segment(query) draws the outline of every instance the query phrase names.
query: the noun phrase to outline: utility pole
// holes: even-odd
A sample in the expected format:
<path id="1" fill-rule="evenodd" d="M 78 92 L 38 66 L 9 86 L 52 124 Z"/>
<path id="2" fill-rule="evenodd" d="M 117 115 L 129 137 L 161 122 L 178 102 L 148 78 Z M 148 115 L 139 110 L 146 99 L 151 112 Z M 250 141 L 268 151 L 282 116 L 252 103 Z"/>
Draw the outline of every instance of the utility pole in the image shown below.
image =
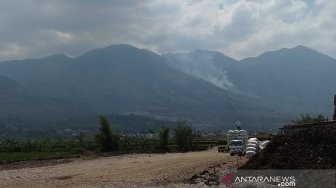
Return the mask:
<path id="1" fill-rule="evenodd" d="M 334 104 L 335 108 L 334 111 L 333 120 L 336 120 L 336 94 L 334 97 Z"/>

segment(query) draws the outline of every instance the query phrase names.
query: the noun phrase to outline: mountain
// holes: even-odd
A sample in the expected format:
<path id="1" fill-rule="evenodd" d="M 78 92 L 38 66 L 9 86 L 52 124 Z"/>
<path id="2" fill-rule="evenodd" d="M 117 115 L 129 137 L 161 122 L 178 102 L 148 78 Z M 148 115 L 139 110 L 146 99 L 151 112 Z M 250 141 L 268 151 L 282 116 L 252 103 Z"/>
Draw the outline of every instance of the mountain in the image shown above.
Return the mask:
<path id="1" fill-rule="evenodd" d="M 332 102 L 333 97 L 336 92 L 336 83 L 335 85 L 336 76 L 335 72 L 336 68 L 336 60 L 326 55 L 303 46 L 298 46 L 291 49 L 286 49 L 286 48 L 270 52 L 266 52 L 257 57 L 244 59 L 240 61 L 240 72 L 244 77 L 236 77 L 232 79 L 239 84 L 242 89 L 253 92 L 258 96 L 262 98 L 284 104 L 289 104 L 301 108 L 302 114 L 304 109 L 308 112 L 321 112 L 326 113 L 331 112 Z"/>
<path id="2" fill-rule="evenodd" d="M 41 59 L 29 59 L 4 62 L 0 63 L 0 104 L 5 107 L 0 110 L 0 124 L 4 124 L 8 127 L 52 127 L 56 128 L 77 127 L 96 127 L 96 117 L 101 114 L 111 115 L 116 114 L 127 114 L 144 115 L 167 120 L 187 119 L 195 125 L 217 125 L 217 128 L 232 126 L 237 119 L 243 122 L 245 128 L 260 127 L 271 130 L 273 126 L 280 126 L 302 113 L 318 113 L 331 114 L 333 96 L 336 92 L 335 84 L 336 76 L 336 60 L 326 55 L 303 46 L 298 46 L 291 49 L 284 48 L 279 50 L 266 52 L 257 57 L 252 57 L 237 61 L 218 52 L 202 50 L 197 50 L 190 53 L 166 54 L 161 56 L 153 52 L 128 45 L 113 45 L 105 48 L 94 49 L 78 57 L 71 58 L 61 54 L 52 55 Z"/>
<path id="3" fill-rule="evenodd" d="M 11 80 L 6 77 L 2 76 L 0 76 L 0 89 L 1 87 L 0 94 L 0 98 L 8 98 L 6 99 L 14 98 L 25 97 L 28 95 L 25 89 L 17 83 L 15 81 Z"/>
<path id="4" fill-rule="evenodd" d="M 113 45 L 105 48 L 95 49 L 75 58 L 70 58 L 63 55 L 55 55 L 40 59 L 30 59 L 0 63 L 0 74 L 9 77 L 25 87 L 36 96 L 50 99 L 64 105 L 56 109 L 78 109 L 78 112 L 93 114 L 107 113 L 112 114 L 127 114 L 132 113 L 137 114 L 157 116 L 162 118 L 187 119 L 197 122 L 215 122 L 222 125 L 240 119 L 255 119 L 255 114 L 270 114 L 269 110 L 260 106 L 254 106 L 257 102 L 253 99 L 239 95 L 215 86 L 202 79 L 190 76 L 167 65 L 164 58 L 150 51 L 127 45 Z"/>
<path id="5" fill-rule="evenodd" d="M 0 112 L 1 112 L 0 116 L 4 116 L 4 114 L 7 114 L 11 112 L 16 112 L 21 111 L 28 106 L 29 106 L 30 100 L 32 96 L 31 95 L 27 90 L 20 85 L 14 81 L 7 78 L 8 77 L 0 76 L 0 107 L 1 105 Z"/>
<path id="6" fill-rule="evenodd" d="M 291 49 L 285 48 L 279 50 L 266 52 L 257 57 L 246 58 L 239 61 L 233 61 L 222 55 L 216 55 L 217 59 L 209 58 L 205 61 L 195 54 L 202 54 L 207 53 L 207 57 L 211 57 L 215 54 L 219 54 L 219 52 L 209 52 L 205 51 L 199 52 L 196 51 L 188 54 L 174 54 L 164 55 L 169 65 L 177 69 L 185 72 L 193 76 L 204 79 L 213 84 L 232 92 L 254 97 L 259 99 L 270 106 L 272 106 L 280 111 L 287 111 L 293 114 L 308 113 L 324 113 L 328 115 L 332 112 L 332 102 L 333 96 L 336 92 L 335 82 L 336 78 L 335 69 L 336 71 L 336 60 L 324 54 L 309 48 L 300 45 Z M 232 87 L 222 87 L 217 80 L 215 83 L 213 78 L 218 78 Z M 215 67 L 217 70 L 211 70 L 204 68 L 206 66 Z M 204 62 L 205 66 L 199 66 L 200 62 Z M 197 68 L 197 71 L 186 71 L 189 69 L 193 70 Z"/>
<path id="7" fill-rule="evenodd" d="M 57 127 L 64 127 L 63 123 L 67 120 L 71 120 L 72 116 L 78 115 L 81 106 L 70 101 L 61 100 L 53 98 L 36 95 L 20 84 L 4 76 L 0 76 L 0 125 L 1 127 L 0 136 L 4 136 L 4 133 L 12 132 L 11 135 L 20 133 L 17 131 L 25 127 L 25 129 L 38 128 L 49 129 Z M 67 125 L 72 125 L 74 128 L 78 122 L 69 122 L 64 123 Z M 79 114 L 84 114 L 84 110 Z"/>
<path id="8" fill-rule="evenodd" d="M 6 76 L 19 83 L 23 86 L 30 90 L 34 90 L 40 87 L 40 85 L 46 85 L 50 83 L 50 80 L 54 78 L 61 70 L 65 66 L 70 63 L 72 59 L 62 54 L 56 54 L 40 59 L 33 59 L 17 60 L 4 62 L 0 63 L 0 75 Z"/>

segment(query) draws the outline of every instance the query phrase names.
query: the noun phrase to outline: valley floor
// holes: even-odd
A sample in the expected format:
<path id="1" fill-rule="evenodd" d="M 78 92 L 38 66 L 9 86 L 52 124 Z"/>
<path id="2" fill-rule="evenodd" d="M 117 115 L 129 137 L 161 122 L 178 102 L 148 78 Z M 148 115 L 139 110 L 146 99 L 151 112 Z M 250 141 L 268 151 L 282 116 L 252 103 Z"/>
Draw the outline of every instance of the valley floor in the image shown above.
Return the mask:
<path id="1" fill-rule="evenodd" d="M 44 166 L 29 168 L 2 170 L 0 172 L 0 187 L 155 187 L 159 186 L 180 187 L 193 186 L 188 184 L 191 177 L 208 169 L 221 168 L 231 169 L 237 167 L 237 157 L 231 157 L 226 153 L 218 153 L 215 149 L 199 152 L 160 154 L 140 154 L 105 157 L 88 160 L 76 159 L 68 163 L 60 164 L 52 166 Z"/>

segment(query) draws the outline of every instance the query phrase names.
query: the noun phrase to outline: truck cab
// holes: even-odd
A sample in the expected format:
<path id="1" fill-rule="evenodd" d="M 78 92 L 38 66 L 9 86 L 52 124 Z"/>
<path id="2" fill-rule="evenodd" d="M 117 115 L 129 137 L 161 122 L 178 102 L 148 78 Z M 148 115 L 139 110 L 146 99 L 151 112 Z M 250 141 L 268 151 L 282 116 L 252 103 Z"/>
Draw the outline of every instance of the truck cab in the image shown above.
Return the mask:
<path id="1" fill-rule="evenodd" d="M 235 156 L 233 155 L 238 154 L 238 156 L 246 155 L 245 154 L 245 144 L 243 140 L 231 140 L 229 143 L 229 151 L 231 156 Z"/>

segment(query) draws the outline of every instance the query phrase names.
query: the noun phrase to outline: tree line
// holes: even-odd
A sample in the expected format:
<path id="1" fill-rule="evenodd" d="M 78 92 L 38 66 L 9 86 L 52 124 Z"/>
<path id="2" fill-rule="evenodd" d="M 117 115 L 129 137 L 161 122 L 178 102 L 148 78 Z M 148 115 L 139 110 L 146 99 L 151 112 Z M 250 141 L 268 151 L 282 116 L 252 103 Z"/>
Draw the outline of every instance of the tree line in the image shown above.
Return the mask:
<path id="1" fill-rule="evenodd" d="M 177 151 L 183 151 L 181 152 L 196 150 L 200 148 L 198 146 L 201 136 L 199 132 L 192 129 L 192 126 L 188 125 L 186 121 L 179 121 L 175 129 L 174 128 L 171 135 L 171 128 L 162 126 L 159 130 L 159 144 L 155 148 L 156 151 L 166 152 L 170 151 L 169 144 L 169 139 L 172 138 L 175 142 Z M 99 133 L 95 135 L 95 142 L 100 146 L 100 151 L 104 152 L 111 151 L 118 151 L 121 144 L 127 142 L 127 137 L 123 137 L 117 132 L 112 130 L 111 126 L 107 119 L 103 116 L 99 117 L 101 126 L 99 132 Z"/>
<path id="2" fill-rule="evenodd" d="M 112 152 L 117 154 L 130 153 L 150 153 L 173 152 L 184 152 L 189 151 L 204 150 L 217 143 L 217 139 L 201 138 L 201 134 L 184 121 L 177 122 L 175 126 L 161 126 L 157 131 L 148 130 L 147 134 L 141 133 L 133 133 L 118 132 L 116 128 L 110 124 L 106 117 L 101 116 L 99 117 L 100 127 L 98 131 L 95 135 L 86 135 L 83 133 L 75 134 L 71 139 L 51 139 L 46 137 L 37 139 L 12 139 L 0 140 L 0 160 L 12 160 L 11 156 L 26 155 L 32 158 L 34 158 L 35 152 L 39 156 L 44 153 L 51 157 L 63 158 L 61 156 L 76 156 L 94 152 Z M 154 135 L 154 137 L 148 137 L 148 135 Z M 6 155 L 11 153 L 13 155 Z"/>

